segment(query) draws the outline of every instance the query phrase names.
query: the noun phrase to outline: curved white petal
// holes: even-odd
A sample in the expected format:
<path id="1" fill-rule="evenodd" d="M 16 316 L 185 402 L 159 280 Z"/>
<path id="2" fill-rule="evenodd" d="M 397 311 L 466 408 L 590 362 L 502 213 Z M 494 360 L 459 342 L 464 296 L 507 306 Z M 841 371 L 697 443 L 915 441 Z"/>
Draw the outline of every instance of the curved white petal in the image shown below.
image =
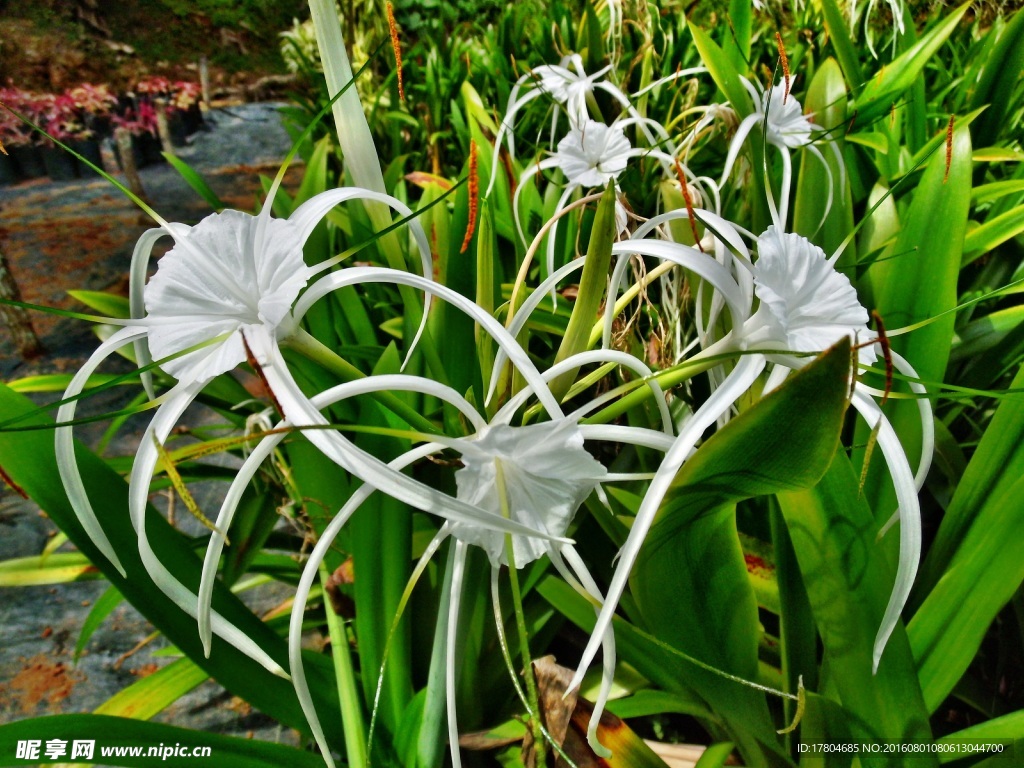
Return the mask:
<path id="1" fill-rule="evenodd" d="M 312 585 L 329 548 L 352 515 L 376 489 L 365 484 L 355 490 L 350 498 L 329 523 L 317 541 L 303 569 L 294 597 L 290 616 L 288 641 L 289 665 L 294 689 L 315 740 L 329 766 L 334 765 L 329 746 L 310 692 L 301 655 L 304 613 Z M 411 450 L 390 462 L 389 467 L 398 471 L 439 449 L 437 445 L 424 445 Z"/>
<path id="2" fill-rule="evenodd" d="M 59 474 L 70 503 L 85 531 L 104 556 L 110 561 L 124 578 L 127 574 L 103 529 L 89 500 L 75 457 L 72 426 L 55 428 L 55 456 Z M 99 346 L 72 379 L 63 396 L 65 400 L 79 395 L 91 375 L 104 360 L 119 349 L 144 337 L 146 332 L 137 328 L 127 327 L 118 331 Z M 77 399 L 60 406 L 56 419 L 58 424 L 74 420 L 77 407 Z"/>
<path id="3" fill-rule="evenodd" d="M 337 432 L 314 428 L 304 433 L 308 440 L 339 466 L 374 487 L 383 489 L 394 498 L 423 511 L 457 522 L 499 530 L 512 534 L 553 538 L 512 520 L 508 520 L 461 501 L 390 468 L 377 458 L 363 451 Z M 292 378 L 276 346 L 272 345 L 265 350 L 267 361 L 262 369 L 289 422 L 297 426 L 323 427 L 327 422 L 309 398 L 304 396 Z M 338 274 L 351 273 L 351 269 Z"/>
<path id="4" fill-rule="evenodd" d="M 873 655 L 873 668 L 876 673 L 886 644 L 900 618 L 900 614 L 908 599 L 919 564 L 922 544 L 920 509 L 913 474 L 904 451 L 897 435 L 877 404 L 869 397 L 855 388 L 851 402 L 873 429 L 877 428 L 877 443 L 882 452 L 892 477 L 899 509 L 900 531 L 900 551 L 896 577 L 892 593 L 876 637 Z"/>
<path id="5" fill-rule="evenodd" d="M 536 367 L 522 348 L 502 325 L 472 301 L 445 286 L 409 273 L 381 268 L 367 267 L 354 267 L 324 276 L 306 291 L 296 304 L 294 314 L 296 321 L 318 300 L 328 293 L 339 288 L 361 282 L 391 282 L 408 285 L 429 292 L 462 310 L 481 326 L 494 340 L 534 389 L 542 405 L 553 419 L 562 416 L 561 408 L 544 383 Z"/>
<path id="6" fill-rule="evenodd" d="M 201 382 L 176 387 L 154 417 L 143 436 L 132 470 L 129 483 L 129 510 L 138 538 L 140 556 L 143 564 L 158 588 L 182 610 L 195 619 L 197 615 L 197 597 L 166 568 L 153 551 L 146 533 L 145 521 L 149 488 L 158 458 L 154 438 L 163 443 L 180 416 L 202 388 Z M 283 669 L 252 638 L 214 611 L 211 617 L 212 630 L 239 650 L 252 658 L 274 674 L 287 677 Z"/>
<path id="7" fill-rule="evenodd" d="M 445 676 L 449 742 L 453 768 L 461 768 L 461 757 L 459 747 L 459 736 L 457 723 L 455 657 L 457 648 L 459 613 L 462 594 L 462 586 L 468 545 L 461 541 L 456 540 L 451 565 L 453 572 L 451 584 L 449 613 L 447 619 L 446 644 L 446 672 Z"/>
<path id="8" fill-rule="evenodd" d="M 746 392 L 765 367 L 765 358 L 760 355 L 749 355 L 741 357 L 726 380 L 693 415 L 683 428 L 672 447 L 667 453 L 641 504 L 627 539 L 619 554 L 619 559 L 602 609 L 573 679 L 568 686 L 569 691 L 578 687 L 592 662 L 610 625 L 630 573 L 659 508 L 679 470 L 705 431 Z M 596 707 L 592 717 L 599 720 L 601 713 Z"/>

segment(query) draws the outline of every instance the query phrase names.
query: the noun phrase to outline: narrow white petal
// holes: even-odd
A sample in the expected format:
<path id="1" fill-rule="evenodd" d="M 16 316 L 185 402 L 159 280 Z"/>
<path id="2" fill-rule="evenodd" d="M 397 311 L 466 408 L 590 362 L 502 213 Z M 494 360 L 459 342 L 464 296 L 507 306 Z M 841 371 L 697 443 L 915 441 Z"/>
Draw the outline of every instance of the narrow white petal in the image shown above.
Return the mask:
<path id="1" fill-rule="evenodd" d="M 898 512 L 900 524 L 900 550 L 896 577 L 892 593 L 876 637 L 873 655 L 873 668 L 876 673 L 886 644 L 897 624 L 910 593 L 920 560 L 922 537 L 919 501 L 912 471 L 904 451 L 897 435 L 877 404 L 869 397 L 855 388 L 851 402 L 873 429 L 877 427 L 877 443 L 883 454 L 892 478 L 899 507 Z"/>
<path id="2" fill-rule="evenodd" d="M 890 351 L 894 367 L 902 374 L 911 378 L 907 382 L 913 392 L 918 395 L 917 402 L 921 420 L 922 436 L 921 456 L 915 476 L 915 487 L 919 492 L 922 488 L 929 472 L 935 451 L 935 428 L 931 405 L 931 401 L 928 397 L 926 388 L 918 381 L 919 375 L 910 363 L 896 352 Z"/>
<path id="3" fill-rule="evenodd" d="M 131 258 L 129 274 L 129 298 L 130 314 L 132 318 L 141 318 L 145 315 L 144 292 L 148 267 L 154 245 L 160 238 L 168 233 L 162 228 L 154 228 L 143 233 L 137 242 Z M 148 345 L 141 339 L 137 339 L 134 344 L 136 359 L 139 366 L 143 367 L 153 362 Z M 140 374 L 144 388 L 151 401 L 156 398 L 151 372 L 147 371 Z"/>
<path id="4" fill-rule="evenodd" d="M 558 268 L 535 289 L 520 306 L 508 326 L 508 331 L 513 338 L 518 337 L 529 321 L 531 314 L 542 302 L 545 296 L 554 290 L 555 286 L 573 272 L 582 268 L 585 262 L 585 257 L 580 257 Z M 490 386 L 486 400 L 490 401 L 496 388 L 501 370 L 508 358 L 500 347 L 496 352 L 490 380 Z"/>
<path id="5" fill-rule="evenodd" d="M 293 686 L 312 733 L 323 755 L 330 766 L 334 765 L 327 740 L 308 686 L 301 654 L 302 648 L 301 644 L 305 609 L 313 583 L 317 576 L 319 568 L 335 539 L 352 515 L 376 489 L 364 484 L 355 490 L 347 502 L 332 519 L 319 538 L 304 567 L 294 597 L 290 616 L 288 642 L 289 664 Z M 421 446 L 393 460 L 389 465 L 399 471 L 417 460 L 435 451 L 437 446 Z"/>
<path id="6" fill-rule="evenodd" d="M 331 430 L 311 429 L 305 433 L 308 440 L 339 466 L 372 486 L 386 490 L 389 495 L 416 508 L 449 520 L 520 535 L 554 538 L 523 525 L 465 503 L 388 467 L 378 459 L 357 447 L 341 434 Z M 264 373 L 288 420 L 298 426 L 326 426 L 327 422 L 310 400 L 302 394 L 287 368 L 276 346 L 264 350 L 267 362 L 264 366 Z M 422 278 L 404 273 L 396 273 L 425 282 Z M 337 274 L 346 276 L 357 267 Z"/>
<path id="7" fill-rule="evenodd" d="M 540 402 L 552 418 L 561 416 L 562 412 L 557 400 L 550 394 L 535 366 L 526 353 L 504 327 L 472 301 L 445 286 L 409 273 L 382 268 L 368 267 L 353 267 L 342 271 L 326 275 L 310 287 L 299 299 L 294 310 L 296 321 L 320 298 L 336 289 L 362 282 L 390 282 L 407 285 L 429 292 L 462 310 L 490 334 L 530 385 L 534 387 Z"/>
<path id="8" fill-rule="evenodd" d="M 159 589 L 182 610 L 195 619 L 197 612 L 197 596 L 181 583 L 163 564 L 152 549 L 146 533 L 145 521 L 149 488 L 158 458 L 157 450 L 153 442 L 154 435 L 162 444 L 180 416 L 202 388 L 202 383 L 176 386 L 173 394 L 159 409 L 144 435 L 132 469 L 129 485 L 129 510 L 138 536 L 140 557 L 144 566 Z M 283 669 L 252 639 L 217 613 L 213 612 L 211 620 L 212 631 L 275 674 L 287 677 Z"/>
<path id="9" fill-rule="evenodd" d="M 104 556 L 110 561 L 122 576 L 126 578 L 126 572 L 101 526 L 89 499 L 77 463 L 74 450 L 73 427 L 67 426 L 55 428 L 55 456 L 59 474 L 70 503 L 85 531 Z M 145 336 L 145 332 L 137 328 L 127 327 L 118 331 L 101 344 L 72 379 L 62 399 L 67 399 L 79 395 L 91 375 L 104 360 L 119 349 Z M 77 409 L 77 400 L 61 405 L 58 411 L 56 420 L 58 424 L 73 420 Z"/>
<path id="10" fill-rule="evenodd" d="M 462 586 L 468 545 L 457 539 L 454 543 L 454 556 L 451 561 L 453 572 L 451 587 L 451 599 L 447 621 L 446 644 L 446 692 L 449 742 L 453 768 L 461 768 L 461 757 L 459 747 L 459 738 L 456 701 L 457 697 L 455 660 L 458 636 L 459 611 L 462 595 Z"/>
<path id="11" fill-rule="evenodd" d="M 719 187 L 723 187 L 728 179 L 741 148 L 748 134 L 756 124 L 762 120 L 764 116 L 756 112 L 747 116 L 740 124 L 730 144 L 723 172 L 719 182 Z"/>
<path id="12" fill-rule="evenodd" d="M 706 430 L 742 396 L 765 368 L 765 358 L 760 355 L 742 356 L 721 387 L 714 392 L 689 420 L 666 455 L 642 502 L 626 541 L 619 553 L 619 559 L 605 602 L 576 672 L 568 690 L 578 687 L 599 649 L 604 634 L 610 627 L 615 610 L 624 591 L 631 570 L 663 500 L 683 463 Z"/>
<path id="13" fill-rule="evenodd" d="M 734 326 L 739 327 L 748 317 L 748 308 L 744 305 L 739 287 L 735 280 L 727 270 L 713 258 L 694 248 L 677 243 L 646 239 L 624 241 L 613 245 L 613 255 L 636 253 L 669 261 L 694 272 L 721 293 L 729 309 Z"/>
<path id="14" fill-rule="evenodd" d="M 616 659 L 616 648 L 613 628 L 610 624 L 602 636 L 602 679 L 597 699 L 591 716 L 587 734 L 588 744 L 599 757 L 608 758 L 612 755 L 611 751 L 600 743 L 597 737 L 597 730 L 609 697 L 614 679 Z M 561 551 L 581 582 L 587 593 L 601 604 L 605 603 L 603 595 L 574 547 L 564 547 Z"/>

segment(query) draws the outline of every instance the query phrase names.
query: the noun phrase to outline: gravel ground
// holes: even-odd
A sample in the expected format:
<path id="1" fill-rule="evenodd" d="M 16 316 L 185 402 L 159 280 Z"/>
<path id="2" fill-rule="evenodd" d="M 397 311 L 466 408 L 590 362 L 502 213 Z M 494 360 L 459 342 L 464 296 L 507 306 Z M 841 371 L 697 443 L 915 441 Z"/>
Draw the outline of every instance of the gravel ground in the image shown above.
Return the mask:
<path id="1" fill-rule="evenodd" d="M 0 587 L 0 723 L 53 713 L 90 712 L 120 690 L 173 660 L 158 653 L 166 645 L 160 637 L 145 643 L 154 630 L 139 613 L 126 604 L 117 608 L 92 637 L 78 663 L 72 657 L 85 616 L 108 585 L 99 580 L 51 586 Z M 67 294 L 68 289 L 122 290 L 135 239 L 152 224 L 105 180 L 54 183 L 43 180 L 0 189 L 0 242 L 26 302 L 81 310 Z M 254 104 L 215 110 L 209 116 L 210 130 L 199 133 L 178 155 L 206 178 L 212 188 L 231 206 L 251 211 L 257 200 L 260 174 L 272 175 L 291 144 L 273 104 Z M 194 728 L 295 744 L 299 737 L 259 714 L 212 682 L 206 682 L 173 704 L 155 719 Z M 41 358 L 24 363 L 15 356 L 6 328 L 0 328 L 0 380 L 8 381 L 28 375 L 75 370 L 97 345 L 88 324 L 37 313 L 32 319 L 47 351 Z M 36 505 L 3 489 L 0 498 L 0 560 L 37 555 L 57 531 Z M 140 173 L 146 196 L 167 220 L 194 223 L 209 212 L 208 206 L 169 165 L 144 167 Z M 270 610 L 291 594 L 289 589 L 263 589 L 248 598 L 257 611 Z M 223 488 L 216 485 L 198 489 L 204 509 L 214 505 Z M 128 434 L 109 451 L 113 454 L 129 452 L 139 436 Z M 301 168 L 284 185 L 295 187 Z M 87 441 L 96 430 L 81 431 Z M 189 416 L 202 422 L 202 413 Z"/>

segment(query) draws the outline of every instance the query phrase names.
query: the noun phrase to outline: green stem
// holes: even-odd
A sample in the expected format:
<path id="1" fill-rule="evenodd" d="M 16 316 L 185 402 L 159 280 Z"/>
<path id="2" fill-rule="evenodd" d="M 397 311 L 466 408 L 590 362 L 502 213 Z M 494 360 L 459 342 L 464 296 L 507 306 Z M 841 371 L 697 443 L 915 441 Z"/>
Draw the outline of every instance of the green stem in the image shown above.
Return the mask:
<path id="1" fill-rule="evenodd" d="M 364 373 L 300 327 L 286 342 L 288 346 L 337 376 L 344 382 L 354 381 L 366 377 Z M 391 392 L 379 391 L 371 394 L 380 404 L 405 421 L 410 427 L 428 434 L 438 434 L 439 430 L 433 423 Z"/>
<path id="2" fill-rule="evenodd" d="M 536 765 L 541 766 L 546 765 L 547 744 L 545 737 L 536 681 L 533 669 L 522 599 L 522 594 L 515 562 L 512 535 L 506 533 L 505 546 L 508 563 L 512 598 L 521 655 L 523 662 L 528 701 L 532 712 L 531 727 L 536 755 Z M 510 518 L 510 513 L 504 475 L 500 461 L 496 460 L 496 483 L 503 517 Z"/>
<path id="3" fill-rule="evenodd" d="M 657 380 L 663 390 L 668 390 L 721 363 L 737 353 L 730 334 L 687 361 L 654 374 L 653 378 Z M 653 395 L 652 390 L 641 380 L 627 384 L 632 390 L 619 399 L 599 411 L 595 414 L 582 420 L 582 423 L 591 424 L 606 423 L 637 405 Z"/>
<path id="4" fill-rule="evenodd" d="M 319 567 L 319 573 L 324 595 L 323 599 L 336 675 L 348 765 L 354 768 L 363 768 L 367 765 L 366 736 L 361 696 L 355 678 L 347 636 L 342 620 L 334 611 L 327 592 L 329 575 L 325 566 L 322 562 Z"/>

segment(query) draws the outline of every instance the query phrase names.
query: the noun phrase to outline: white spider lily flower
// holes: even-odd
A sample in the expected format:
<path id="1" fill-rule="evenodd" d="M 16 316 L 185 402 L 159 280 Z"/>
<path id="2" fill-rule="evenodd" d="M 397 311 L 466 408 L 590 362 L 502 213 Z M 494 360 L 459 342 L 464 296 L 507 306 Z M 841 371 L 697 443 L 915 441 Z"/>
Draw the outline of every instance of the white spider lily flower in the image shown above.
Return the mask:
<path id="1" fill-rule="evenodd" d="M 590 119 L 572 128 L 560 141 L 556 152 L 550 157 L 533 165 L 523 173 L 513 198 L 513 215 L 521 240 L 526 244 L 526 238 L 519 215 L 519 198 L 526 181 L 541 171 L 557 168 L 566 176 L 566 184 L 557 202 L 547 235 L 546 264 L 549 276 L 555 271 L 555 249 L 558 221 L 572 194 L 580 190 L 603 186 L 616 180 L 626 168 L 630 159 L 639 156 L 653 158 L 660 163 L 666 175 L 674 179 L 678 169 L 685 174 L 696 191 L 703 196 L 706 184 L 711 184 L 713 199 L 718 200 L 718 192 L 711 180 L 704 177 L 697 177 L 670 154 L 658 149 L 633 147 L 624 133 L 627 128 L 634 125 L 655 124 L 643 117 L 620 119 L 609 125 Z M 622 224 L 617 231 L 624 232 L 628 214 L 617 199 L 616 204 L 616 222 Z"/>
<path id="2" fill-rule="evenodd" d="M 814 144 L 815 134 L 823 131 L 822 127 L 812 122 L 813 115 L 804 114 L 799 101 L 788 91 L 788 87 L 781 81 L 777 85 L 761 91 L 745 78 L 740 78 L 741 82 L 750 95 L 754 105 L 754 112 L 746 116 L 739 125 L 729 147 L 719 186 L 724 186 L 734 166 L 740 152 L 750 132 L 758 125 L 762 126 L 766 143 L 777 148 L 784 164 L 777 212 L 770 196 L 769 203 L 773 210 L 773 220 L 779 225 L 784 227 L 787 220 L 790 193 L 792 182 L 792 166 L 791 149 L 805 149 L 818 159 L 825 171 L 828 179 L 828 197 L 823 218 L 827 216 L 833 200 L 833 179 L 831 170 L 820 150 Z M 840 170 L 840 188 L 845 184 L 845 166 L 835 142 L 828 142 Z"/>
<path id="3" fill-rule="evenodd" d="M 615 244 L 612 252 L 621 256 L 637 254 L 668 260 L 686 268 L 708 283 L 727 309 L 731 330 L 689 360 L 744 352 L 729 374 L 715 384 L 712 394 L 683 427 L 650 484 L 624 546 L 596 626 L 569 689 L 577 687 L 595 657 L 603 633 L 607 631 L 641 547 L 674 478 L 706 430 L 725 416 L 768 366 L 772 365 L 765 391 L 780 385 L 789 371 L 806 364 L 808 357 L 788 354 L 818 352 L 847 337 L 857 343 L 875 339 L 867 327 L 868 316 L 847 277 L 834 269 L 838 253 L 830 259 L 806 238 L 771 227 L 753 241 L 756 258 L 752 263 L 739 229 L 709 212 L 699 211 L 699 218 L 731 247 L 732 262 L 725 267 L 712 256 L 680 243 L 647 239 L 642 236 L 671 219 L 688 217 L 687 211 L 673 211 L 654 218 L 633 235 L 638 238 Z M 900 555 L 894 587 L 875 641 L 874 669 L 908 599 L 920 558 L 921 540 L 920 508 L 917 495 L 928 472 L 934 447 L 934 430 L 928 398 L 918 398 L 923 438 L 922 455 L 916 476 L 894 430 L 872 397 L 883 394 L 855 381 L 852 404 L 878 435 L 878 442 L 896 489 L 900 527 Z M 905 375 L 916 378 L 913 368 L 896 354 L 891 355 L 895 366 Z M 875 344 L 859 351 L 860 362 L 868 365 L 876 359 Z M 915 383 L 910 386 L 917 394 L 924 394 L 924 387 Z"/>
<path id="4" fill-rule="evenodd" d="M 770 340 L 793 352 L 816 352 L 829 348 L 846 335 L 855 343 L 870 341 L 876 335 L 867 328 L 869 317 L 847 276 L 837 271 L 821 249 L 800 235 L 782 232 L 773 225 L 757 239 L 757 259 L 752 268 L 754 291 L 760 302 L 759 309 L 748 322 L 748 343 L 766 331 Z M 868 366 L 876 360 L 876 354 L 872 344 L 859 349 L 859 359 Z"/>
<path id="5" fill-rule="evenodd" d="M 581 55 L 571 54 L 564 57 L 558 65 L 539 66 L 519 79 L 511 90 L 507 107 L 496 137 L 489 184 L 484 196 L 489 196 L 497 179 L 501 148 L 503 141 L 507 144 L 510 159 L 515 160 L 515 124 L 518 113 L 530 102 L 543 95 L 548 95 L 558 108 L 552 116 L 550 146 L 554 145 L 559 111 L 564 111 L 567 116 L 570 129 L 580 128 L 591 119 L 587 102 L 591 99 L 596 88 L 608 94 L 637 125 L 651 147 L 660 147 L 671 155 L 675 155 L 676 148 L 667 131 L 655 121 L 642 117 L 633 105 L 631 98 L 618 87 L 604 77 L 612 68 L 610 64 L 591 75 L 586 74 Z M 680 71 L 649 86 L 654 87 L 682 77 L 705 71 L 701 66 Z M 530 84 L 537 86 L 523 93 L 523 89 Z"/>
<path id="6" fill-rule="evenodd" d="M 434 294 L 464 310 L 486 330 L 523 375 L 527 385 L 487 422 L 460 394 L 446 386 L 421 377 L 402 375 L 380 375 L 342 384 L 312 398 L 309 404 L 316 411 L 347 397 L 383 390 L 421 392 L 448 402 L 460 411 L 475 432 L 467 437 L 424 435 L 425 443 L 394 459 L 388 467 L 395 472 L 445 448 L 459 452 L 465 465 L 455 473 L 457 494 L 441 504 L 485 510 L 505 525 L 492 525 L 483 517 L 450 515 L 414 572 L 418 572 L 448 535 L 456 540 L 452 556 L 453 576 L 446 630 L 438 636 L 447 638 L 446 671 L 450 737 L 453 765 L 460 765 L 454 696 L 455 664 L 454 650 L 463 572 L 468 545 L 474 544 L 487 550 L 496 580 L 499 565 L 514 563 L 518 569 L 546 554 L 566 580 L 598 605 L 604 597 L 565 535 L 581 503 L 600 483 L 637 479 L 646 476 L 610 473 L 583 448 L 586 440 L 614 441 L 665 451 L 672 445 L 672 421 L 659 386 L 652 378 L 648 383 L 661 406 L 662 432 L 642 428 L 580 424 L 580 419 L 609 399 L 603 395 L 572 414 L 563 414 L 546 382 L 581 365 L 605 362 L 626 366 L 642 377 L 652 376 L 647 366 L 625 353 L 603 350 L 573 356 L 540 375 L 522 348 L 491 316 L 457 293 L 411 274 L 399 273 L 389 277 Z M 369 483 L 359 488 L 325 529 L 306 563 L 294 602 L 289 640 L 291 673 L 296 690 L 317 741 L 329 765 L 333 762 L 302 671 L 301 638 L 304 606 L 323 558 L 347 520 L 375 489 L 397 496 L 392 487 Z M 210 541 L 200 593 L 200 630 L 208 643 L 209 599 L 224 538 L 244 488 L 284 435 L 268 435 L 248 457 L 229 490 Z M 605 667 L 599 699 L 602 708 L 611 688 L 615 660 L 614 636 L 609 629 L 601 635 Z M 550 420 L 526 426 L 513 426 L 510 421 L 532 397 L 537 399 Z M 331 277 L 344 284 L 361 281 L 366 275 L 352 275 L 364 268 L 353 268 Z M 316 300 L 303 297 L 294 311 L 298 314 Z M 595 719 L 589 737 L 598 750 Z M 285 427 L 298 423 L 286 409 Z M 506 545 L 506 534 L 512 534 L 511 558 Z M 303 414 L 304 423 L 318 422 L 309 414 Z M 324 431 L 307 432 L 309 440 Z"/>
<path id="7" fill-rule="evenodd" d="M 553 163 L 564 172 L 569 186 L 590 188 L 604 185 L 611 180 L 616 180 L 626 167 L 632 147 L 621 125 L 608 126 L 588 119 L 578 130 L 573 129 L 559 142 Z"/>
<path id="8" fill-rule="evenodd" d="M 244 362 L 250 352 L 257 364 L 271 373 L 267 378 L 275 397 L 293 413 L 302 414 L 305 398 L 283 364 L 278 345 L 298 330 L 301 316 L 290 311 L 299 294 L 311 279 L 334 264 L 336 258 L 308 268 L 302 260 L 302 247 L 316 225 L 337 204 L 358 198 L 388 205 L 406 217 L 412 213 L 404 204 L 390 196 L 355 188 L 324 191 L 297 208 L 288 220 L 273 219 L 270 214 L 274 188 L 258 217 L 232 210 L 209 216 L 194 227 L 167 223 L 142 235 L 133 257 L 130 305 L 136 318 L 110 321 L 125 327 L 100 346 L 69 384 L 57 422 L 73 421 L 78 397 L 91 373 L 111 354 L 129 344 L 143 345 L 141 364 L 157 358 L 164 370 L 179 382 L 151 404 L 158 408 L 141 441 L 130 476 L 129 513 L 138 536 L 140 557 L 159 587 L 183 610 L 196 616 L 195 595 L 175 578 L 153 553 L 144 525 L 149 488 L 158 460 L 157 443 L 163 444 L 181 415 L 210 380 Z M 84 488 L 74 454 L 71 426 L 56 429 L 55 444 L 59 471 L 73 509 L 97 547 L 124 576 L 125 571 L 101 525 Z M 436 491 L 395 473 L 332 434 L 324 440 L 337 462 L 342 455 L 350 470 L 370 483 L 394 485 L 409 503 L 428 510 L 437 505 Z M 283 670 L 245 636 L 215 613 L 211 617 L 212 629 L 273 671 L 283 674 Z M 175 240 L 175 246 L 161 259 L 157 274 L 144 286 L 145 266 L 155 242 L 165 233 Z M 425 274 L 431 274 L 430 248 L 420 222 L 412 220 L 411 229 Z M 471 519 L 489 519 L 489 515 L 468 505 L 458 507 Z M 360 274 L 375 276 L 382 270 L 370 268 Z"/>
<path id="9" fill-rule="evenodd" d="M 576 512 L 606 473 L 605 468 L 585 451 L 579 426 L 566 420 L 516 427 L 500 424 L 483 428 L 472 442 L 468 442 L 462 456 L 464 466 L 455 473 L 458 498 L 498 515 L 506 516 L 536 530 L 555 536 L 564 536 Z M 492 566 L 509 565 L 504 533 L 472 524 L 456 523 L 451 527 L 451 534 L 462 541 L 479 546 L 486 551 Z M 513 534 L 513 561 L 518 568 L 541 557 L 547 550 L 544 540 Z"/>

